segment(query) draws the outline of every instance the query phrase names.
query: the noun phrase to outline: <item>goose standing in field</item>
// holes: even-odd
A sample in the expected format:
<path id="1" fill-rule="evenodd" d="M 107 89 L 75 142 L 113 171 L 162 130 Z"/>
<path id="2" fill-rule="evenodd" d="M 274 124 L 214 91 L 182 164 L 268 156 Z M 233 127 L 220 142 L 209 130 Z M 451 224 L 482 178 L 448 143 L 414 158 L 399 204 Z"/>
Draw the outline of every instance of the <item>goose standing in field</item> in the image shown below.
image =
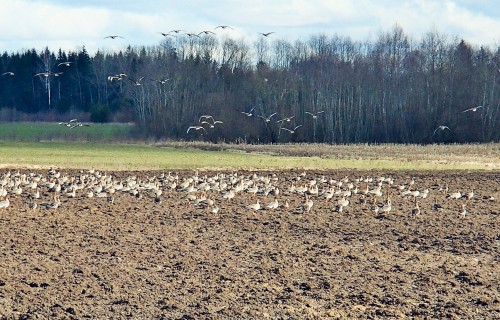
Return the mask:
<path id="1" fill-rule="evenodd" d="M 57 193 L 54 193 L 53 196 L 53 200 L 54 201 L 50 202 L 41 203 L 41 206 L 43 206 L 48 209 L 56 209 L 60 206 L 61 202 Z"/>
<path id="2" fill-rule="evenodd" d="M 270 202 L 266 207 L 268 209 L 272 209 L 270 210 L 277 209 L 279 207 L 279 203 L 276 197 L 274 200 L 275 201 Z"/>
<path id="3" fill-rule="evenodd" d="M 415 198 L 415 206 L 411 211 L 411 215 L 415 217 L 419 215 L 420 215 L 421 212 L 417 198 Z"/>
<path id="4" fill-rule="evenodd" d="M 220 207 L 215 205 L 215 203 L 211 210 L 211 213 L 215 214 L 219 213 L 220 209 Z"/>
<path id="5" fill-rule="evenodd" d="M 467 200 L 469 200 L 473 199 L 475 195 L 474 190 L 473 188 L 466 196 Z"/>
<path id="6" fill-rule="evenodd" d="M 261 206 L 258 199 L 257 202 L 254 204 L 249 205 L 248 204 L 247 209 L 253 210 L 254 212 L 260 210 L 261 208 Z"/>
<path id="7" fill-rule="evenodd" d="M 223 199 L 231 200 L 232 199 L 235 197 L 235 193 L 231 190 L 223 194 Z"/>
<path id="8" fill-rule="evenodd" d="M 388 198 L 385 205 L 379 210 L 383 213 L 389 213 L 392 209 L 392 204 L 390 198 Z"/>
<path id="9" fill-rule="evenodd" d="M 311 200 L 307 194 L 305 194 L 305 202 L 301 205 L 302 213 L 309 213 L 312 208 L 314 204 L 312 198 Z"/>
<path id="10" fill-rule="evenodd" d="M 9 207 L 10 205 L 10 201 L 8 196 L 7 195 L 5 199 L 0 201 L 0 209 L 5 209 Z"/>
<path id="11" fill-rule="evenodd" d="M 33 211 L 35 211 L 36 210 L 38 206 L 36 201 L 33 201 L 29 203 L 28 208 Z"/>
<path id="12" fill-rule="evenodd" d="M 464 219 L 468 214 L 468 212 L 466 208 L 466 204 L 461 204 L 460 216 L 461 215 Z"/>
<path id="13" fill-rule="evenodd" d="M 462 196 L 461 192 L 456 192 L 448 194 L 448 198 L 453 199 L 460 199 Z"/>
<path id="14" fill-rule="evenodd" d="M 337 201 L 337 210 L 338 212 L 342 212 L 344 207 L 347 207 L 349 204 L 349 200 L 346 199 L 345 196 L 343 197 Z"/>

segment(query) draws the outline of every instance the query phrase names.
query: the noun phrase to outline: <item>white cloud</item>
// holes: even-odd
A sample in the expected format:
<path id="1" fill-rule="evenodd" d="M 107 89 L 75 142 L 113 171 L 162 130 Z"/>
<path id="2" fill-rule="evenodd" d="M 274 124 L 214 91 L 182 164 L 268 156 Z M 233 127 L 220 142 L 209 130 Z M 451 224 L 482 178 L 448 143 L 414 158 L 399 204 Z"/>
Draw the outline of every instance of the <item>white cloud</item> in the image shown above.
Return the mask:
<path id="1" fill-rule="evenodd" d="M 406 33 L 417 39 L 433 28 L 442 33 L 459 36 L 473 43 L 491 45 L 499 42 L 500 21 L 494 14 L 494 1 L 473 0 L 382 0 L 378 1 L 364 0 L 254 0 L 251 4 L 246 0 L 224 0 L 205 2 L 197 0 L 185 0 L 174 3 L 152 0 L 135 1 L 121 0 L 98 1 L 94 0 L 71 1 L 61 0 L 0 0 L 0 30 L 9 30 L 0 34 L 0 50 L 15 51 L 32 48 L 40 49 L 48 45 L 54 51 L 60 47 L 66 50 L 74 50 L 84 45 L 91 51 L 99 49 L 114 49 L 123 48 L 127 45 L 155 45 L 162 39 L 158 32 L 165 32 L 178 28 L 193 32 L 210 29 L 221 24 L 230 25 L 236 29 L 217 32 L 237 38 L 244 38 L 252 41 L 258 37 L 258 32 L 277 32 L 271 37 L 293 41 L 300 38 L 306 39 L 311 35 L 321 33 L 348 36 L 356 40 L 365 40 L 381 31 L 389 31 L 396 24 L 400 25 Z M 110 40 L 102 38 L 110 34 L 122 35 L 125 39 Z"/>

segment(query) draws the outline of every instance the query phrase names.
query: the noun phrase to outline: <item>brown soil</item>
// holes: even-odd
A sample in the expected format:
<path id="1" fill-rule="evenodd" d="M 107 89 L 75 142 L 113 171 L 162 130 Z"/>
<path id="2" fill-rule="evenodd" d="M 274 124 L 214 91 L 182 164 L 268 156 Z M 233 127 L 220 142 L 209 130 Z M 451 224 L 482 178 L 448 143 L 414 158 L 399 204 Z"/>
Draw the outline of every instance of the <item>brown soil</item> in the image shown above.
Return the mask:
<path id="1" fill-rule="evenodd" d="M 38 208 L 34 211 L 27 208 L 30 201 L 26 193 L 12 200 L 9 208 L 0 211 L 0 319 L 85 319 L 129 318 L 138 319 L 290 319 L 357 318 L 380 319 L 404 318 L 439 319 L 494 319 L 500 316 L 499 276 L 500 228 L 500 172 L 369 172 L 343 171 L 310 172 L 296 184 L 322 177 L 339 180 L 347 176 L 352 181 L 359 176 L 392 177 L 395 184 L 407 184 L 415 176 L 414 190 L 430 189 L 428 198 L 419 200 L 422 214 L 414 218 L 410 213 L 414 203 L 412 197 L 403 197 L 393 188 L 391 192 L 393 210 L 386 215 L 374 214 L 370 196 L 367 204 L 360 204 L 361 194 L 351 196 L 349 206 L 339 213 L 335 211 L 336 195 L 330 202 L 313 195 L 314 207 L 304 215 L 299 209 L 304 197 L 286 190 L 302 171 L 255 173 L 267 177 L 275 173 L 279 179 L 270 183 L 280 188 L 279 203 L 289 202 L 290 207 L 253 212 L 245 207 L 259 199 L 264 206 L 275 197 L 242 192 L 230 201 L 224 201 L 220 192 L 208 191 L 221 209 L 215 214 L 186 200 L 184 191 L 164 190 L 160 204 L 144 193 L 142 200 L 124 192 L 115 192 L 113 205 L 104 198 L 85 198 L 82 190 L 74 200 L 61 195 L 62 205 L 57 209 Z M 459 214 L 465 199 L 451 200 L 437 190 L 447 184 L 450 192 L 475 190 L 475 197 L 465 204 L 469 214 L 464 218 Z M 116 181 L 135 174 L 140 178 L 158 176 L 160 172 L 115 172 Z M 42 188 L 39 204 L 50 200 L 50 192 Z M 178 171 L 180 180 L 195 173 Z M 202 172 L 200 176 L 214 177 L 216 172 Z M 62 171 L 69 176 L 79 175 L 78 171 Z M 439 203 L 445 210 L 437 211 L 431 207 Z M 367 183 L 359 182 L 359 189 L 365 188 Z M 254 173 L 238 172 L 249 177 Z"/>

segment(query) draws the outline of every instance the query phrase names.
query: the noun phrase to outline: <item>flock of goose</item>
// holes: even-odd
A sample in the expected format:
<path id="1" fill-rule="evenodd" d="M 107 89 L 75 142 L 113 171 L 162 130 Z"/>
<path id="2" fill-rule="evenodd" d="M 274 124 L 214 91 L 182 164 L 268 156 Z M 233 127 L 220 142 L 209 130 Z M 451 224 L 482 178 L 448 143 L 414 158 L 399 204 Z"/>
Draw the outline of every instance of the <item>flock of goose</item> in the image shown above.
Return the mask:
<path id="1" fill-rule="evenodd" d="M 277 210 L 299 214 L 308 214 L 317 207 L 323 209 L 327 208 L 333 212 L 351 212 L 355 210 L 368 210 L 377 215 L 385 215 L 400 211 L 395 205 L 395 201 L 414 204 L 412 210 L 406 213 L 412 216 L 420 216 L 424 210 L 435 211 L 454 211 L 464 217 L 468 215 L 467 206 L 469 202 L 479 198 L 474 190 L 448 190 L 448 185 L 435 184 L 420 187 L 415 178 L 400 180 L 390 177 L 371 177 L 365 176 L 336 178 L 331 176 L 303 172 L 299 174 L 249 173 L 222 172 L 209 175 L 196 172 L 193 174 L 163 173 L 142 176 L 132 175 L 120 177 L 93 169 L 70 174 L 51 168 L 47 173 L 8 171 L 0 175 L 0 210 L 8 210 L 13 200 L 21 207 L 31 210 L 39 210 L 40 206 L 48 210 L 54 210 L 64 206 L 71 208 L 70 202 L 91 198 L 99 198 L 111 204 L 122 202 L 125 196 L 140 201 L 152 201 L 157 205 L 175 199 L 189 203 L 196 207 L 215 213 L 226 209 L 225 204 L 235 205 L 243 210 L 255 213 L 261 210 Z M 483 195 L 483 199 L 495 201 L 494 195 Z"/>
<path id="2" fill-rule="evenodd" d="M 203 134 L 207 132 L 207 129 L 214 129 L 216 124 L 222 124 L 223 122 L 218 120 L 216 121 L 212 115 L 202 115 L 198 121 L 201 125 L 195 125 L 189 126 L 186 133 L 188 133 L 192 130 L 199 131 Z M 282 119 L 275 121 L 279 126 L 279 134 L 281 134 L 281 131 L 286 131 L 291 134 L 295 134 L 296 130 L 303 126 L 302 124 L 293 127 L 288 128 L 283 125 L 288 124 L 295 118 L 295 114 L 291 116 L 283 117 Z M 250 118 L 255 116 L 262 119 L 266 126 L 273 121 L 272 118 L 277 115 L 277 111 L 269 115 L 260 115 L 255 113 L 255 107 L 254 107 L 248 111 L 240 111 L 245 117 Z M 307 111 L 304 113 L 310 115 L 313 121 L 317 120 L 320 115 L 324 113 L 324 110 L 320 110 L 322 111 L 312 112 Z M 205 125 L 209 126 L 206 129 L 204 126 Z"/>

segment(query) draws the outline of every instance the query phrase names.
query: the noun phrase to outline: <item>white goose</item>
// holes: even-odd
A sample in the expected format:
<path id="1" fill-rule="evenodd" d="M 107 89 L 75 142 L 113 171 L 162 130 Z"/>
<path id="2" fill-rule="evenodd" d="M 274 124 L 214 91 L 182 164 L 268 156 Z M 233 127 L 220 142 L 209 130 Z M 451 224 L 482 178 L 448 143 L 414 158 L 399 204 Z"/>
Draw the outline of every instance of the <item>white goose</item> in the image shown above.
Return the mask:
<path id="1" fill-rule="evenodd" d="M 4 200 L 0 201 L 0 209 L 5 209 L 10 206 L 10 201 L 8 195 Z"/>
<path id="2" fill-rule="evenodd" d="M 254 212 L 260 210 L 261 208 L 261 206 L 258 199 L 257 202 L 254 204 L 249 205 L 248 204 L 247 209 L 253 210 Z"/>

